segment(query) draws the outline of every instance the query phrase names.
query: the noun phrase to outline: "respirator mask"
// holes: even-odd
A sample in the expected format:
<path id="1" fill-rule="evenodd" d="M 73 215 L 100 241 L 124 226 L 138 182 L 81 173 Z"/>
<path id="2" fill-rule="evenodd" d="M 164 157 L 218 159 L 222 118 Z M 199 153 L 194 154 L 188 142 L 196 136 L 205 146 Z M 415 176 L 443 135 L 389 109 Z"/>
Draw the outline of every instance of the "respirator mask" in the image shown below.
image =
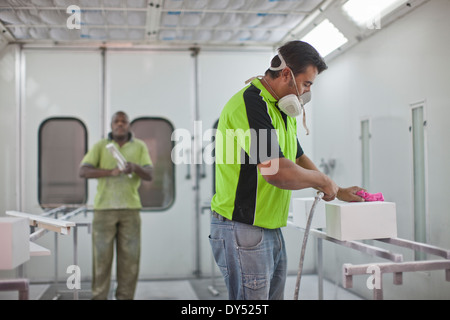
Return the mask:
<path id="1" fill-rule="evenodd" d="M 306 124 L 306 114 L 304 106 L 311 100 L 311 91 L 307 92 L 300 96 L 294 74 L 293 74 L 292 70 L 290 70 L 297 93 L 297 95 L 291 94 L 285 96 L 278 101 L 278 105 L 279 109 L 287 115 L 291 117 L 298 117 L 303 111 L 303 125 L 306 131 L 306 134 L 309 135 L 309 130 Z M 281 62 L 280 67 L 270 67 L 269 69 L 272 71 L 280 71 L 286 68 L 287 65 L 280 52 L 278 52 L 278 56 Z"/>
<path id="2" fill-rule="evenodd" d="M 297 95 L 293 94 L 288 95 L 278 100 L 278 108 L 284 113 L 289 116 L 294 118 L 298 116 L 303 112 L 303 125 L 306 131 L 306 134 L 309 135 L 309 130 L 306 124 L 306 115 L 304 105 L 311 101 L 311 91 L 307 92 L 300 96 L 296 82 L 295 77 L 291 69 L 290 71 L 297 91 Z M 278 56 L 281 62 L 280 67 L 270 67 L 269 70 L 274 71 L 281 71 L 287 67 L 286 63 L 280 52 L 278 52 Z M 262 79 L 270 86 L 264 78 L 264 76 L 259 76 L 248 79 L 245 83 L 247 84 L 257 78 Z"/>
<path id="3" fill-rule="evenodd" d="M 280 99 L 278 103 L 278 108 L 286 114 L 291 117 L 297 117 L 301 114 L 301 110 L 302 110 L 304 114 L 304 105 L 306 105 L 311 99 L 311 92 L 307 92 L 300 96 L 297 96 L 293 94 L 288 95 Z"/>

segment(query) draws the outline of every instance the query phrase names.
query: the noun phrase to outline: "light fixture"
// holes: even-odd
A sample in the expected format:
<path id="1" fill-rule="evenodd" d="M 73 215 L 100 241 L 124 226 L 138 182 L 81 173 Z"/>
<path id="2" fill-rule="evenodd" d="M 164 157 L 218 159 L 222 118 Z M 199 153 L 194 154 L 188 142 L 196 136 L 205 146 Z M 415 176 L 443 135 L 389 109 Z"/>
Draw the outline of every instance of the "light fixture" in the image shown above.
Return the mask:
<path id="1" fill-rule="evenodd" d="M 322 57 L 326 56 L 343 45 L 349 41 L 327 18 L 318 25 L 301 39 L 301 40 L 310 44 L 320 53 Z"/>
<path id="2" fill-rule="evenodd" d="M 398 7 L 402 4 L 406 2 L 406 0 L 348 0 L 342 7 L 343 11 L 360 27 L 366 27 L 370 29 L 381 29 L 381 19 L 388 14 Z"/>

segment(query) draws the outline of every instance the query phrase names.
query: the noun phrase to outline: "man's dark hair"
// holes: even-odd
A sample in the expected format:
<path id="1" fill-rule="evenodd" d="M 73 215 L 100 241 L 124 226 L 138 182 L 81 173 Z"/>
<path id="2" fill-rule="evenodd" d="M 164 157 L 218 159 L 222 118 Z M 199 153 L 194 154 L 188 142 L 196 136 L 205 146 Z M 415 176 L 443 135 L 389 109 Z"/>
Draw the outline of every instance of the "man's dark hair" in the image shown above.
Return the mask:
<path id="1" fill-rule="evenodd" d="M 319 74 L 327 69 L 328 67 L 323 59 L 315 48 L 309 44 L 305 42 L 301 41 L 292 41 L 285 44 L 278 49 L 286 63 L 287 66 L 293 71 L 294 75 L 305 72 L 307 68 L 311 65 L 317 67 Z M 281 60 L 277 54 L 271 61 L 271 67 L 275 68 L 281 65 Z M 273 71 L 269 69 L 265 72 L 273 78 L 277 78 L 280 74 L 281 71 Z"/>

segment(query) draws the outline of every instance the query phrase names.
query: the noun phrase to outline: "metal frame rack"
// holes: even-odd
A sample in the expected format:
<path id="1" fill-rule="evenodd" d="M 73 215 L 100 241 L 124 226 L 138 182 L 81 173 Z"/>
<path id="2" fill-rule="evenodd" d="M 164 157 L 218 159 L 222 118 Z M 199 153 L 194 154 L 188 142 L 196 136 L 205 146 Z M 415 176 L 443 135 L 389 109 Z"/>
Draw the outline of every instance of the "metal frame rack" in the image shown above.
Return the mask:
<path id="1" fill-rule="evenodd" d="M 36 215 L 13 211 L 7 211 L 6 214 L 12 216 L 28 218 L 32 227 L 33 227 L 29 238 L 31 244 L 49 231 L 54 231 L 54 240 L 55 248 L 54 260 L 55 272 L 54 283 L 58 284 L 58 234 L 69 235 L 71 230 L 73 230 L 73 264 L 78 265 L 78 227 L 88 227 L 88 232 L 90 232 L 91 222 L 79 222 L 67 221 L 71 218 L 83 212 L 85 213 L 89 210 L 84 206 L 80 207 L 60 206 L 60 207 L 50 210 L 41 215 Z M 28 278 L 27 283 L 26 289 L 23 289 L 22 281 L 16 290 L 21 289 L 20 298 L 24 299 L 28 299 Z M 79 289 L 73 289 L 73 296 L 74 300 L 79 300 Z M 20 274 L 23 278 L 23 266 L 20 266 L 19 271 Z M 58 299 L 59 295 L 57 290 L 55 298 L 53 299 Z M 33 230 L 36 227 L 40 228 L 37 231 Z M 22 293 L 24 290 L 27 292 Z"/>
<path id="2" fill-rule="evenodd" d="M 383 300 L 383 294 L 382 275 L 388 273 L 393 273 L 394 277 L 393 284 L 398 285 L 403 284 L 403 273 L 408 272 L 441 270 L 445 270 L 445 280 L 450 282 L 450 250 L 422 243 L 399 238 L 375 239 L 373 240 L 408 249 L 414 250 L 441 257 L 443 260 L 410 261 L 405 262 L 403 258 L 403 254 L 393 252 L 373 245 L 369 245 L 358 241 L 341 241 L 330 237 L 323 231 L 316 229 L 311 229 L 309 233 L 317 238 L 317 254 L 318 272 L 319 300 L 323 300 L 323 239 L 345 247 L 350 248 L 374 257 L 378 257 L 392 261 L 389 263 L 380 263 L 376 262 L 368 264 L 353 265 L 351 264 L 343 264 L 343 284 L 344 288 L 353 288 L 353 276 L 360 275 L 368 275 L 372 274 L 377 278 L 373 287 L 373 296 L 374 300 Z M 301 230 L 305 230 L 289 221 L 288 225 Z"/>
<path id="3" fill-rule="evenodd" d="M 383 274 L 392 273 L 394 285 L 403 285 L 403 273 L 409 272 L 440 270 L 445 270 L 445 280 L 450 283 L 450 250 L 422 243 L 399 238 L 373 239 L 376 241 L 440 257 L 440 260 L 404 261 L 403 254 L 392 252 L 383 248 L 357 241 L 342 241 L 330 237 L 323 231 L 316 229 L 311 229 L 309 234 L 317 238 L 317 252 L 319 300 L 323 300 L 323 240 L 329 241 L 336 244 L 355 250 L 373 257 L 378 257 L 392 261 L 387 263 L 376 262 L 372 263 L 355 265 L 346 263 L 342 267 L 344 288 L 353 288 L 353 276 L 372 274 L 378 278 L 373 288 L 373 299 L 378 300 L 383 300 Z M 73 264 L 78 265 L 78 236 L 77 231 L 78 227 L 87 227 L 90 233 L 91 222 L 81 222 L 65 221 L 83 212 L 85 213 L 89 210 L 85 207 L 72 208 L 63 206 L 49 211 L 42 215 L 35 215 L 12 211 L 6 213 L 12 216 L 27 217 L 30 221 L 30 225 L 41 228 L 30 234 L 30 243 L 38 239 L 49 231 L 55 231 L 55 284 L 58 280 L 58 234 L 70 235 L 70 230 L 73 230 Z M 4 290 L 19 290 L 19 299 L 28 299 L 28 279 L 15 279 L 15 281 L 3 282 Z M 209 289 L 214 296 L 216 293 L 213 273 L 212 278 L 213 282 Z M 73 289 L 74 300 L 78 300 L 79 289 Z M 300 230 L 305 230 L 289 221 L 288 225 Z M 202 211 L 211 208 L 202 205 Z M 23 277 L 23 267 L 21 266 L 19 272 Z M 61 212 L 65 212 L 62 216 L 58 216 Z"/>

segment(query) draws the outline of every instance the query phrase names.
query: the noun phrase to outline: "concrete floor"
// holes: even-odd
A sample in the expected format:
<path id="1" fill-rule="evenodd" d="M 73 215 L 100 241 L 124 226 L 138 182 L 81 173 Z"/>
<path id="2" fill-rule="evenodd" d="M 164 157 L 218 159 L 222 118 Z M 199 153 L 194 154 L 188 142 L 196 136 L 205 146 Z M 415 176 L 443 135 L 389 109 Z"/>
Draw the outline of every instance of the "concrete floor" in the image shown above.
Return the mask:
<path id="1" fill-rule="evenodd" d="M 210 278 L 203 279 L 169 280 L 139 281 L 135 296 L 135 300 L 228 300 L 227 291 L 222 278 L 215 278 L 213 282 Z M 73 291 L 67 289 L 66 285 L 61 283 L 57 285 L 53 284 L 30 284 L 29 300 L 74 300 L 75 296 Z M 306 275 L 302 277 L 299 293 L 299 300 L 318 300 L 318 281 L 316 275 Z M 361 298 L 347 290 L 335 285 L 331 282 L 324 280 L 324 300 L 361 300 Z M 294 296 L 296 276 L 288 276 L 286 283 L 285 294 L 285 300 L 292 300 Z M 91 298 L 90 287 L 90 282 L 82 283 L 81 289 L 78 292 L 78 300 L 88 300 Z M 11 291 L 0 291 L 0 300 L 18 300 L 18 293 Z M 113 299 L 113 290 L 111 290 L 110 299 Z"/>

